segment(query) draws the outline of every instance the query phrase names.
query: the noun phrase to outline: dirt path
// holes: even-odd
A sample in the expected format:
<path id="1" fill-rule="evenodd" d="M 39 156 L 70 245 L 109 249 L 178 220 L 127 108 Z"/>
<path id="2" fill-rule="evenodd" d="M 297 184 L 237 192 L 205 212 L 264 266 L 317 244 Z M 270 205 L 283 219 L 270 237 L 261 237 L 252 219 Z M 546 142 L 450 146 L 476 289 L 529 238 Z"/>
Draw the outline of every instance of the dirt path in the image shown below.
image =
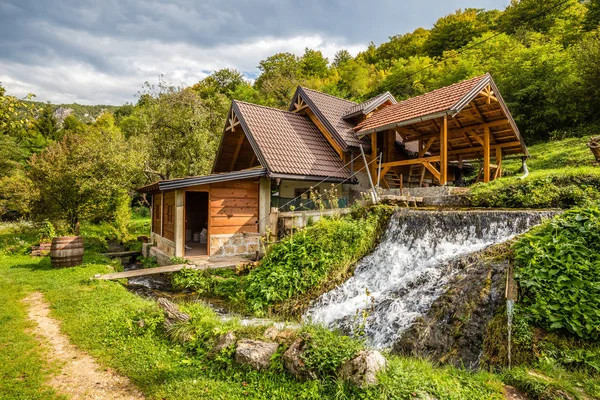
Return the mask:
<path id="1" fill-rule="evenodd" d="M 67 337 L 60 332 L 60 324 L 49 316 L 50 308 L 40 292 L 33 292 L 23 300 L 29 306 L 29 318 L 36 323 L 33 333 L 47 351 L 47 356 L 51 361 L 55 361 L 62 365 L 62 369 L 60 373 L 50 379 L 49 383 L 58 393 L 66 395 L 75 400 L 92 399 L 96 400 L 113 399 L 118 400 L 143 399 L 144 397 L 127 378 L 117 374 L 109 369 L 105 369 L 98 365 L 94 359 L 70 343 Z"/>

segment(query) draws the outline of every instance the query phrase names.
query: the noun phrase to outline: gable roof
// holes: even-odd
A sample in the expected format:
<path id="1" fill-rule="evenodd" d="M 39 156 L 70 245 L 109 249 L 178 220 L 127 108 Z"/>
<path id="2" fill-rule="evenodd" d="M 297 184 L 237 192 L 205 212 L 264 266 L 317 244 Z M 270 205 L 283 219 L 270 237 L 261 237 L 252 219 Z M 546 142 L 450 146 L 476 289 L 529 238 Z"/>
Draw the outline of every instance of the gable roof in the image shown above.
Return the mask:
<path id="1" fill-rule="evenodd" d="M 262 166 L 268 169 L 270 176 L 280 174 L 322 178 L 329 177 L 341 179 L 350 178 L 350 173 L 338 155 L 308 116 L 272 108 L 234 100 L 232 104 L 232 108 L 238 118 L 243 129 L 246 134 L 253 149 Z"/>
<path id="2" fill-rule="evenodd" d="M 348 119 L 353 118 L 357 116 L 363 116 L 368 114 L 388 101 L 395 105 L 397 102 L 393 95 L 388 91 L 387 91 L 369 99 L 359 104 L 354 105 L 348 109 L 343 117 L 344 119 Z"/>
<path id="3" fill-rule="evenodd" d="M 256 168 L 247 170 L 227 172 L 227 173 L 214 174 L 203 176 L 195 176 L 183 178 L 178 178 L 158 181 L 137 189 L 138 192 L 143 193 L 149 193 L 177 189 L 181 188 L 207 184 L 232 181 L 260 177 L 267 175 L 267 170 L 263 168 Z"/>
<path id="4" fill-rule="evenodd" d="M 488 74 L 483 75 L 447 86 L 422 95 L 405 100 L 375 112 L 372 116 L 356 126 L 355 131 L 361 136 L 373 132 L 392 128 L 408 122 L 414 122 L 425 117 L 436 117 L 440 114 L 455 114 L 459 112 L 491 81 L 491 76 Z"/>
<path id="5" fill-rule="evenodd" d="M 355 124 L 343 118 L 349 108 L 357 105 L 357 103 L 320 92 L 299 86 L 292 100 L 289 110 L 294 110 L 294 102 L 298 96 L 301 96 L 310 109 L 326 128 L 340 146 L 343 151 L 347 151 L 349 147 L 357 147 L 362 144 L 364 148 L 370 148 L 370 143 L 359 139 L 353 129 Z"/>

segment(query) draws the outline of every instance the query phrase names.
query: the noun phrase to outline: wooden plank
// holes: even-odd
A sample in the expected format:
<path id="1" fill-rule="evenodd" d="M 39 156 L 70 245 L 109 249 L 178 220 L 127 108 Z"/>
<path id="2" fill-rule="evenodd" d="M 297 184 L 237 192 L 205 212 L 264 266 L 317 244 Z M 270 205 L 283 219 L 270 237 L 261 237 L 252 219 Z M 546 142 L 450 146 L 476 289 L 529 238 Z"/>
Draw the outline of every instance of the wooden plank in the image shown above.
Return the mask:
<path id="1" fill-rule="evenodd" d="M 371 142 L 371 160 L 375 160 L 377 156 L 377 132 L 373 132 L 370 134 Z M 370 163 L 372 181 L 374 185 L 378 183 L 376 181 L 377 179 L 377 161 Z"/>
<path id="2" fill-rule="evenodd" d="M 235 165 L 238 159 L 240 151 L 244 142 L 245 136 L 246 135 L 242 132 L 239 139 L 238 140 L 235 151 L 233 155 L 232 160 L 230 164 L 229 171 L 233 171 Z"/>
<path id="3" fill-rule="evenodd" d="M 236 216 L 240 217 L 245 216 L 251 216 L 258 215 L 258 207 L 211 207 L 211 216 Z"/>
<path id="4" fill-rule="evenodd" d="M 484 183 L 490 182 L 490 128 L 485 126 L 484 131 L 484 141 L 483 152 L 484 156 L 483 165 L 483 177 Z"/>
<path id="5" fill-rule="evenodd" d="M 440 156 L 430 156 L 432 157 L 428 157 L 412 159 L 383 163 L 382 166 L 384 168 L 388 168 L 402 166 L 408 166 L 414 164 L 421 164 L 424 162 L 439 162 L 440 160 Z"/>
<path id="6" fill-rule="evenodd" d="M 212 234 L 229 234 L 242 233 L 246 232 L 249 233 L 258 233 L 258 224 L 249 224 L 240 227 L 236 226 L 218 227 L 211 227 L 209 232 Z"/>
<path id="7" fill-rule="evenodd" d="M 448 151 L 448 136 L 447 121 L 447 117 L 445 114 L 442 125 L 440 129 L 440 164 L 441 162 L 439 177 L 439 181 L 441 186 L 445 186 L 447 181 L 447 173 Z M 427 167 L 425 163 L 423 164 Z"/>
<path id="8" fill-rule="evenodd" d="M 254 199 L 250 198 L 246 199 L 224 198 L 212 200 L 210 204 L 211 208 L 236 207 L 254 207 L 258 208 L 258 198 Z"/>
<path id="9" fill-rule="evenodd" d="M 440 173 L 431 163 L 427 162 L 423 162 L 423 164 L 427 170 L 429 170 L 436 179 L 441 182 L 441 177 Z M 421 182 L 423 178 L 422 176 L 421 180 Z"/>
<path id="10" fill-rule="evenodd" d="M 419 158 L 422 158 L 429 149 L 436 139 L 435 137 L 431 137 L 419 153 Z"/>
<path id="11" fill-rule="evenodd" d="M 477 146 L 478 147 L 469 148 L 454 150 L 448 152 L 449 155 L 469 154 L 471 153 L 475 154 L 483 152 L 483 147 Z M 520 149 L 521 143 L 518 141 L 512 141 L 514 142 L 498 143 L 494 145 L 490 145 L 490 149 L 494 150 L 498 148 L 504 149 L 514 147 L 519 147 Z"/>
<path id="12" fill-rule="evenodd" d="M 218 198 L 247 198 L 258 199 L 258 190 L 240 189 L 216 188 L 211 190 L 211 196 Z"/>
<path id="13" fill-rule="evenodd" d="M 236 216 L 231 216 L 233 217 L 225 216 L 213 216 L 210 218 L 212 227 L 220 227 L 235 226 L 239 227 L 256 223 L 258 219 L 258 214 L 244 217 Z"/>
<path id="14" fill-rule="evenodd" d="M 244 181 L 240 181 L 220 182 L 211 184 L 211 188 L 216 189 L 216 188 L 233 189 L 237 189 L 258 190 L 258 180 L 246 180 Z"/>

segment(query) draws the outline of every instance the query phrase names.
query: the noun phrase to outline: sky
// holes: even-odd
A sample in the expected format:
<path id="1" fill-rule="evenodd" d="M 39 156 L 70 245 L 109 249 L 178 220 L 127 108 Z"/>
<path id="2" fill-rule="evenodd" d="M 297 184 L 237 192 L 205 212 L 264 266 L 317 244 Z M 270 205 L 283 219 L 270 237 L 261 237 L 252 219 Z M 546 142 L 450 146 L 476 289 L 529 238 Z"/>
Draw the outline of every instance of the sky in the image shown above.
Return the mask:
<path id="1" fill-rule="evenodd" d="M 331 61 L 337 50 L 344 48 L 354 55 L 365 48 L 371 40 L 379 45 L 393 35 L 410 32 L 419 27 L 431 28 L 436 19 L 460 8 L 504 9 L 510 0 L 380 0 L 376 1 L 338 0 L 319 1 L 307 0 L 259 0 L 251 1 L 207 0 L 203 1 L 181 0 L 0 0 L 0 81 L 10 94 L 21 97 L 34 92 L 37 100 L 55 103 L 114 104 L 134 103 L 144 82 L 157 83 L 161 74 L 169 84 L 189 86 L 221 68 L 235 68 L 251 80 L 257 76 L 259 61 L 277 52 L 289 52 L 302 55 L 306 47 L 319 50 Z"/>

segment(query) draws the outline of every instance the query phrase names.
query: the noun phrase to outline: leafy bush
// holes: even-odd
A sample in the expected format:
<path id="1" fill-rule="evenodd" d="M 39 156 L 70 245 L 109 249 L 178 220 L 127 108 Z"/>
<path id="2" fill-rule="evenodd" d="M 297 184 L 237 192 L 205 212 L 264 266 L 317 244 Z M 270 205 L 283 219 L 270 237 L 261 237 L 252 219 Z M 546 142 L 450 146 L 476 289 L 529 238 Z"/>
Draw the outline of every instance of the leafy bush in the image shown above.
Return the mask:
<path id="1" fill-rule="evenodd" d="M 382 224 L 386 223 L 394 208 L 387 206 L 377 206 L 357 216 L 334 219 L 321 218 L 318 222 L 284 239 L 271 247 L 258 267 L 248 274 L 246 293 L 250 307 L 255 312 L 261 313 L 270 305 L 287 299 L 293 296 L 306 293 L 310 289 L 324 282 L 330 274 L 336 270 L 349 267 L 372 250 L 379 238 Z"/>
<path id="2" fill-rule="evenodd" d="M 515 276 L 523 291 L 523 300 L 539 325 L 550 330 L 563 329 L 581 338 L 588 339 L 600 339 L 600 209 L 598 205 L 593 205 L 586 208 L 575 208 L 534 229 L 519 240 L 513 247 L 516 266 Z"/>
<path id="3" fill-rule="evenodd" d="M 335 375 L 335 373 L 341 364 L 352 357 L 364 347 L 363 343 L 357 340 L 330 330 L 320 326 L 305 326 L 301 335 L 305 338 L 306 344 L 305 351 L 301 354 L 307 370 L 313 371 L 319 376 L 323 377 Z"/>

